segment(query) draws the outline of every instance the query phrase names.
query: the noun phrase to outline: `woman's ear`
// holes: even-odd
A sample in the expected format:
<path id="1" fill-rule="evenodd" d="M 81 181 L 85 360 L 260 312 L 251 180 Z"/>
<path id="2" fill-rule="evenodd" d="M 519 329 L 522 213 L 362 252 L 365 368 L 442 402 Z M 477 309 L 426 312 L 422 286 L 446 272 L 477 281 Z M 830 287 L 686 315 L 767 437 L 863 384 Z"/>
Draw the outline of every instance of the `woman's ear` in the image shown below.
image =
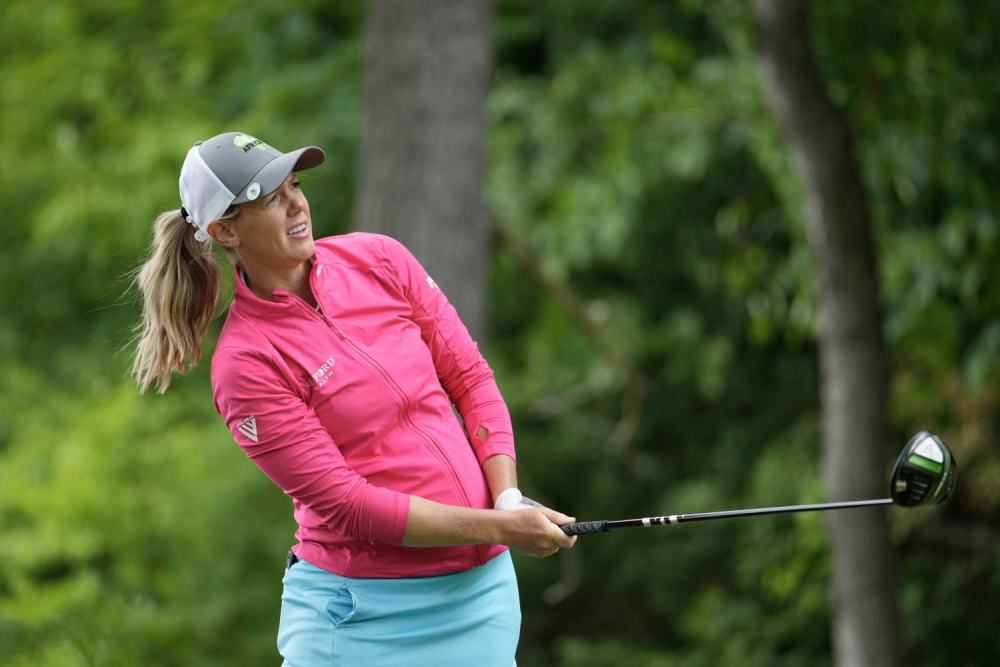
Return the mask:
<path id="1" fill-rule="evenodd" d="M 208 225 L 208 234 L 218 243 L 224 247 L 233 249 L 239 246 L 239 238 L 232 227 L 230 226 L 229 221 L 223 220 L 215 220 Z"/>

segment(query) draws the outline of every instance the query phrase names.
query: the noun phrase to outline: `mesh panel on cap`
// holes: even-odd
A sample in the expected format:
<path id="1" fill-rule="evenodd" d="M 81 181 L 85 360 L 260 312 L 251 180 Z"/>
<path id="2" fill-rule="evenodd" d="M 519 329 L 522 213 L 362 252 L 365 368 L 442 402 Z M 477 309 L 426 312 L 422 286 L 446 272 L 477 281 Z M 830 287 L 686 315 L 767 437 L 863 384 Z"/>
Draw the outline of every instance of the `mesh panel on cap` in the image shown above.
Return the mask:
<path id="1" fill-rule="evenodd" d="M 208 224 L 222 216 L 235 197 L 204 162 L 196 146 L 189 150 L 183 166 L 180 178 L 180 193 L 183 206 L 193 218 L 197 227 L 207 231 Z"/>

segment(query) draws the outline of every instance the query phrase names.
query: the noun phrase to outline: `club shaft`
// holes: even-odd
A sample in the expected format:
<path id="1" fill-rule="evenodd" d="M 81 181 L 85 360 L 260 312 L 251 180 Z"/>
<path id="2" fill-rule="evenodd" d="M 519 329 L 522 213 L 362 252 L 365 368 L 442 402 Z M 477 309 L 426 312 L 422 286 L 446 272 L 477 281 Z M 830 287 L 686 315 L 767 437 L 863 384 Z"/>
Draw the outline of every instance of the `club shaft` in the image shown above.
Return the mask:
<path id="1" fill-rule="evenodd" d="M 569 534 L 582 534 L 594 532 L 605 532 L 630 528 L 646 527 L 700 521 L 785 513 L 820 511 L 886 505 L 894 503 L 891 498 L 882 499 L 816 504 L 772 507 L 665 516 L 621 520 L 577 523 L 563 526 L 563 530 Z"/>

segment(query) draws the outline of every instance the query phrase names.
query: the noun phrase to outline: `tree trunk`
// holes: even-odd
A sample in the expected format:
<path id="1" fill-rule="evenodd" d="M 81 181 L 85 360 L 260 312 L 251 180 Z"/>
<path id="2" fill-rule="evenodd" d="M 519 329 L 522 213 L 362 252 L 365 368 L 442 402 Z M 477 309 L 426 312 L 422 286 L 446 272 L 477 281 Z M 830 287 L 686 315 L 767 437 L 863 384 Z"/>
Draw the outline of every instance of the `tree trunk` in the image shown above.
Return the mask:
<path id="1" fill-rule="evenodd" d="M 830 501 L 884 497 L 886 493 L 886 439 L 887 369 L 882 332 L 882 310 L 866 196 L 852 149 L 853 140 L 847 122 L 827 98 L 808 40 L 807 3 L 802 0 L 752 0 L 757 32 L 756 63 L 766 98 L 790 149 L 793 165 L 804 186 L 805 214 L 817 279 L 823 432 L 823 477 Z M 825 518 L 832 551 L 833 640 L 836 664 L 842 667 L 892 667 L 900 664 L 895 555 L 889 538 L 887 512 L 881 508 L 828 513 Z"/>
<path id="2" fill-rule="evenodd" d="M 418 258 L 446 294 L 474 338 L 481 343 L 486 331 L 485 291 L 489 265 L 491 237 L 484 200 L 487 129 L 485 103 L 492 72 L 492 0 L 369 0 L 365 32 L 366 56 L 365 113 L 360 155 L 360 182 L 353 216 L 356 229 L 387 234 L 401 241 Z"/>

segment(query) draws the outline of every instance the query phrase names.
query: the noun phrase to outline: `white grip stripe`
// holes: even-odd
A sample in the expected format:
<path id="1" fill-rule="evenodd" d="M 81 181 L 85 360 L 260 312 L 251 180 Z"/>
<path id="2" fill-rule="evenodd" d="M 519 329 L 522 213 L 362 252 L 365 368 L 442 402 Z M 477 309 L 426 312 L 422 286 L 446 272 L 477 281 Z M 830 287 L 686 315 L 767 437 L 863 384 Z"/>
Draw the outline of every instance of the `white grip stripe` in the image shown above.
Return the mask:
<path id="1" fill-rule="evenodd" d="M 644 527 L 648 527 L 658 525 L 663 525 L 669 523 L 678 524 L 678 515 L 668 515 L 670 516 L 649 517 L 641 519 L 642 525 Z"/>

